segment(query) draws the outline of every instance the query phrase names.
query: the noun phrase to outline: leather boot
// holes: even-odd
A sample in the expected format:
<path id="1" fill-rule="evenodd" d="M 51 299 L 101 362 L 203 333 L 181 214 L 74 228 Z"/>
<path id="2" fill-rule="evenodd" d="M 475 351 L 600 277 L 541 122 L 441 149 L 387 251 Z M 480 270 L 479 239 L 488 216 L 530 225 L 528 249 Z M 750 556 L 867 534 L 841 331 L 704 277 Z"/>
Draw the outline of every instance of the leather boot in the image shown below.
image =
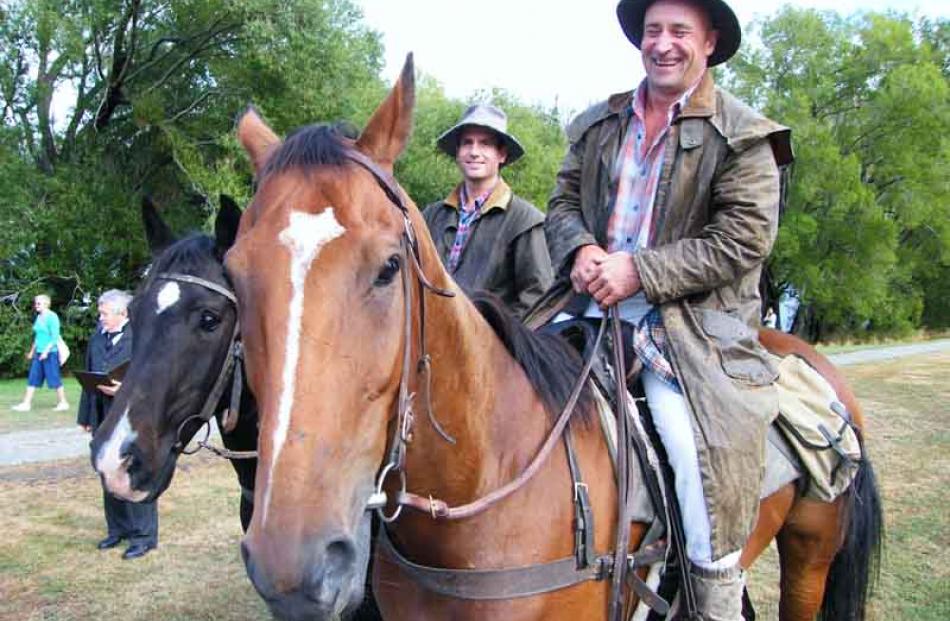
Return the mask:
<path id="1" fill-rule="evenodd" d="M 717 570 L 707 569 L 693 565 L 690 571 L 698 608 L 704 621 L 743 621 L 742 608 L 742 597 L 745 584 L 745 576 L 740 567 L 736 566 L 726 569 Z"/>

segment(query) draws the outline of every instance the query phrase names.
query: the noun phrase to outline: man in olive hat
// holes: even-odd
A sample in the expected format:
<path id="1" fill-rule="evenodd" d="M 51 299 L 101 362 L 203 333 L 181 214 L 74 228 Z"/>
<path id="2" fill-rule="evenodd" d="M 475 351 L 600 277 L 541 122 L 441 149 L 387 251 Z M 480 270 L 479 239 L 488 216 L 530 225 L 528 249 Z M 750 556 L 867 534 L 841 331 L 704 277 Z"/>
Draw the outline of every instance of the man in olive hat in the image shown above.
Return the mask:
<path id="1" fill-rule="evenodd" d="M 476 104 L 469 108 L 458 123 L 440 136 L 437 142 L 438 148 L 454 159 L 463 179 L 444 200 L 428 205 L 423 214 L 443 263 L 464 291 L 486 290 L 498 295 L 508 308 L 520 318 L 552 282 L 553 277 L 543 230 L 544 216 L 535 206 L 514 194 L 501 176 L 501 168 L 518 160 L 524 153 L 522 146 L 507 130 L 507 117 L 499 108 L 485 104 Z"/>
<path id="2" fill-rule="evenodd" d="M 740 619 L 743 576 L 737 561 L 756 518 L 768 425 L 777 412 L 776 369 L 756 338 L 760 320 L 759 276 L 777 233 L 781 168 L 792 162 L 789 131 L 767 119 L 715 85 L 709 67 L 725 62 L 738 50 L 741 34 L 736 16 L 722 0 L 620 0 L 616 10 L 624 34 L 640 51 L 646 77 L 633 91 L 616 95 L 580 114 L 568 127 L 569 146 L 551 198 L 545 227 L 556 280 L 527 321 L 531 326 L 571 316 L 597 317 L 612 304 L 636 328 L 632 346 L 643 369 L 640 376 L 651 413 L 674 470 L 676 495 L 683 517 L 691 575 L 703 619 Z"/>

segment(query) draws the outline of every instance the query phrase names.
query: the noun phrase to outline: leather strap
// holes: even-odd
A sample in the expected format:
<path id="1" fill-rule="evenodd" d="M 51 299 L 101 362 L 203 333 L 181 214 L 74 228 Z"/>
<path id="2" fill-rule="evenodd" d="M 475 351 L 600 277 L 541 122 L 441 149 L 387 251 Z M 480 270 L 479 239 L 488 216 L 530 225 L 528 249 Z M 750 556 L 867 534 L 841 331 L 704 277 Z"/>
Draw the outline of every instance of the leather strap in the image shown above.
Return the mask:
<path id="1" fill-rule="evenodd" d="M 571 429 L 568 425 L 563 436 L 567 455 L 567 459 L 572 479 L 573 498 L 575 509 L 574 525 L 575 543 L 575 557 L 578 569 L 584 568 L 591 565 L 595 548 L 594 543 L 594 519 L 587 486 L 584 482 L 580 467 L 573 447 Z"/>
<path id="2" fill-rule="evenodd" d="M 430 567 L 412 562 L 400 553 L 391 541 L 385 528 L 380 528 L 377 538 L 377 552 L 386 556 L 417 584 L 427 590 L 450 597 L 467 600 L 493 600 L 526 597 L 556 591 L 586 582 L 606 579 L 613 571 L 613 558 L 609 555 L 598 556 L 588 568 L 576 568 L 576 558 L 570 557 L 535 565 L 500 569 L 451 569 Z M 658 542 L 626 558 L 624 564 L 633 569 L 650 566 L 665 559 L 666 550 L 665 542 Z M 643 582 L 638 582 L 642 587 L 634 586 L 634 591 L 644 590 L 643 601 L 659 612 L 669 608 L 666 602 L 654 594 Z"/>
<path id="3" fill-rule="evenodd" d="M 499 488 L 474 501 L 461 506 L 451 507 L 445 501 L 431 497 L 423 497 L 413 493 L 402 491 L 396 497 L 397 504 L 422 512 L 430 514 L 433 518 L 439 518 L 451 520 L 467 518 L 479 514 L 524 486 L 542 466 L 558 441 L 571 416 L 589 375 L 596 355 L 596 346 L 594 352 L 587 360 L 570 396 L 547 438 L 532 461 L 518 477 Z M 604 321 L 597 337 L 597 346 L 602 338 L 606 325 Z"/>
<path id="4" fill-rule="evenodd" d="M 448 569 L 423 566 L 408 560 L 397 551 L 388 536 L 385 528 L 381 528 L 377 540 L 378 552 L 388 556 L 417 584 L 434 593 L 465 600 L 496 600 L 526 597 L 559 590 L 589 581 L 603 579 L 609 566 L 609 556 L 602 556 L 588 568 L 578 569 L 574 556 L 547 563 L 504 569 Z"/>

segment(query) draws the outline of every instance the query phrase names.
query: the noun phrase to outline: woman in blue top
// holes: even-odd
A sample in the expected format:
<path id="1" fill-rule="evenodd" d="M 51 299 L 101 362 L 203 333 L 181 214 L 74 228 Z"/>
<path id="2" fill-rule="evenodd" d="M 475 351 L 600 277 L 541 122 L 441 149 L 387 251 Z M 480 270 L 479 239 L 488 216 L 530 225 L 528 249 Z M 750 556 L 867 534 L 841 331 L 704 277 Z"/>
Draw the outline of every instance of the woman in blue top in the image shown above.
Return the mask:
<path id="1" fill-rule="evenodd" d="M 11 407 L 14 411 L 25 412 L 30 410 L 35 390 L 42 385 L 45 379 L 48 388 L 57 390 L 58 402 L 53 411 L 65 411 L 69 409 L 60 375 L 60 366 L 58 346 L 60 338 L 60 322 L 56 313 L 50 310 L 51 300 L 49 296 L 40 294 L 34 298 L 34 308 L 37 313 L 33 326 L 34 338 L 30 351 L 26 356 L 31 361 L 26 392 L 22 402 Z"/>

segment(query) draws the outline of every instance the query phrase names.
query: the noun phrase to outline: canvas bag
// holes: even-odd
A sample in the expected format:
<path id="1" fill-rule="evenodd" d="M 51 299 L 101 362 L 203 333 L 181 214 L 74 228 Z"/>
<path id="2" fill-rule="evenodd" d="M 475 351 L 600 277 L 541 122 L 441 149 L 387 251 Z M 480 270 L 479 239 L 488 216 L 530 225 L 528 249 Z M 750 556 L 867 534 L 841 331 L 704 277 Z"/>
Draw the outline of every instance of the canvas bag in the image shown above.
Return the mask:
<path id="1" fill-rule="evenodd" d="M 68 346 L 62 337 L 60 337 L 57 344 L 57 348 L 59 361 L 60 366 L 63 366 L 69 358 L 71 352 Z"/>
<path id="2" fill-rule="evenodd" d="M 855 475 L 861 458 L 861 445 L 855 429 L 843 416 L 847 414 L 831 385 L 804 360 L 796 355 L 784 357 L 778 364 L 779 374 L 776 384 L 779 400 L 779 414 L 776 420 L 778 426 L 800 459 L 810 477 L 805 496 L 830 503 L 849 486 Z"/>

